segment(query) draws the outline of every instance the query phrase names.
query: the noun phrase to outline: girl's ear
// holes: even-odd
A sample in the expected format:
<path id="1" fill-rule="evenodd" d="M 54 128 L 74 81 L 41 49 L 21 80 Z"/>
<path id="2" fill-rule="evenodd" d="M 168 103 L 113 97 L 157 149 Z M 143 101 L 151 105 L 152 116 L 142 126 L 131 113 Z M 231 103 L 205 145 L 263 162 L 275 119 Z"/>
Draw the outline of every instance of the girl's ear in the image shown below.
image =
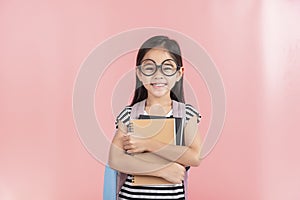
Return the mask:
<path id="1" fill-rule="evenodd" d="M 139 69 L 137 67 L 136 70 L 136 74 L 139 80 L 142 82 L 142 75 Z"/>
<path id="2" fill-rule="evenodd" d="M 176 82 L 177 81 L 179 81 L 182 77 L 184 73 L 184 67 L 183 66 L 179 69 L 178 73 Z"/>

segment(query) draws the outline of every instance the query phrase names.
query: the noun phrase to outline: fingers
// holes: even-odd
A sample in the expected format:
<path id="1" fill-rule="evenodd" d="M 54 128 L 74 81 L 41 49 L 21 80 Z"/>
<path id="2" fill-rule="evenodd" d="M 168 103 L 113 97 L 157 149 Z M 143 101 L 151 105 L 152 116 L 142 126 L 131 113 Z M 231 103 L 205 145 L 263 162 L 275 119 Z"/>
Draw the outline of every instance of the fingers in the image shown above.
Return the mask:
<path id="1" fill-rule="evenodd" d="M 123 135 L 123 149 L 125 150 L 129 150 L 133 148 L 132 144 L 130 140 L 130 136 L 128 135 Z"/>
<path id="2" fill-rule="evenodd" d="M 123 144 L 124 145 L 122 146 L 131 145 L 133 144 L 129 141 L 124 141 Z"/>
<path id="3" fill-rule="evenodd" d="M 172 163 L 171 165 L 166 168 L 162 169 L 163 170 L 162 177 L 171 182 L 175 184 L 181 183 L 184 179 L 185 175 L 185 170 L 184 166 L 181 165 L 177 163 Z"/>
<path id="4" fill-rule="evenodd" d="M 129 145 L 124 145 L 123 148 L 125 150 L 130 150 L 131 148 L 131 146 Z"/>
<path id="5" fill-rule="evenodd" d="M 185 172 L 185 167 L 177 163 L 176 164 L 178 168 L 177 173 L 178 171 L 178 181 L 180 182 L 184 180 Z"/>
<path id="6" fill-rule="evenodd" d="M 123 149 L 126 150 L 131 150 L 135 148 L 134 145 L 129 142 L 127 143 L 123 143 Z"/>
<path id="7" fill-rule="evenodd" d="M 123 142 L 122 140 L 123 144 L 123 149 L 129 153 L 129 152 L 132 153 L 141 153 L 146 151 L 145 145 L 142 144 L 144 143 L 139 140 L 135 138 L 132 138 L 130 135 L 126 134 L 127 135 L 123 135 Z"/>
<path id="8" fill-rule="evenodd" d="M 178 181 L 179 183 L 184 180 L 185 170 L 185 168 L 181 165 L 178 164 Z"/>
<path id="9" fill-rule="evenodd" d="M 126 134 L 124 134 L 123 137 L 123 141 L 130 141 L 130 135 Z"/>

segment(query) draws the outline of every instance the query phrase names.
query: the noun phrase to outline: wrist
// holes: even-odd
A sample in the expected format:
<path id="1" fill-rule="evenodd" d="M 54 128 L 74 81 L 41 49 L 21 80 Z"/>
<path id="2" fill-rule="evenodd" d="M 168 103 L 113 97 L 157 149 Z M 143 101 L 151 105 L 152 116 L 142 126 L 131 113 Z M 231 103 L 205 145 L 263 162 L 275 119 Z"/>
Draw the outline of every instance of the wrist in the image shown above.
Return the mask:
<path id="1" fill-rule="evenodd" d="M 155 170 L 157 171 L 153 172 L 153 176 L 159 177 L 163 177 L 162 169 L 158 169 L 160 170 Z"/>

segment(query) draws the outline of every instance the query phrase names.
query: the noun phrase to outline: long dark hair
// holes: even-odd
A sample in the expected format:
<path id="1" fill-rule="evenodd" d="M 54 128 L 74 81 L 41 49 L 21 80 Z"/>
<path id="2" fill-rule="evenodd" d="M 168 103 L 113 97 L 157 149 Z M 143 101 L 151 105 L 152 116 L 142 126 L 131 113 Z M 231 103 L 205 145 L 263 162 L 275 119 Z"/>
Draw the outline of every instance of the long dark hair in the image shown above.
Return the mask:
<path id="1" fill-rule="evenodd" d="M 174 59 L 178 66 L 182 66 L 182 60 L 180 48 L 177 42 L 176 41 L 165 36 L 154 36 L 149 39 L 143 43 L 138 52 L 136 60 L 136 66 L 140 65 L 142 60 L 147 52 L 154 48 L 161 48 L 167 50 L 171 57 Z M 179 102 L 185 103 L 184 97 L 183 82 L 183 74 L 181 79 L 175 83 L 174 87 L 171 89 L 170 96 L 172 100 L 175 100 Z M 132 106 L 136 103 L 141 101 L 147 98 L 148 94 L 146 89 L 136 75 L 136 87 L 135 91 L 134 96 L 130 105 L 131 106 Z"/>

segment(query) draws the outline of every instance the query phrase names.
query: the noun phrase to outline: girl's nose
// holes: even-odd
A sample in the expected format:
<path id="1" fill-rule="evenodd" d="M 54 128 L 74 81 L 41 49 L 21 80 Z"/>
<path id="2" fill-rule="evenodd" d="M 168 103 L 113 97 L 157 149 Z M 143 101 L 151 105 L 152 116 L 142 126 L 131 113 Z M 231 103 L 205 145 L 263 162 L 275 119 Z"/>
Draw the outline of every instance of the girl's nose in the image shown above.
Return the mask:
<path id="1" fill-rule="evenodd" d="M 160 79 L 163 79 L 163 74 L 160 72 L 156 72 L 154 75 L 154 79 L 158 79 L 156 80 Z"/>

